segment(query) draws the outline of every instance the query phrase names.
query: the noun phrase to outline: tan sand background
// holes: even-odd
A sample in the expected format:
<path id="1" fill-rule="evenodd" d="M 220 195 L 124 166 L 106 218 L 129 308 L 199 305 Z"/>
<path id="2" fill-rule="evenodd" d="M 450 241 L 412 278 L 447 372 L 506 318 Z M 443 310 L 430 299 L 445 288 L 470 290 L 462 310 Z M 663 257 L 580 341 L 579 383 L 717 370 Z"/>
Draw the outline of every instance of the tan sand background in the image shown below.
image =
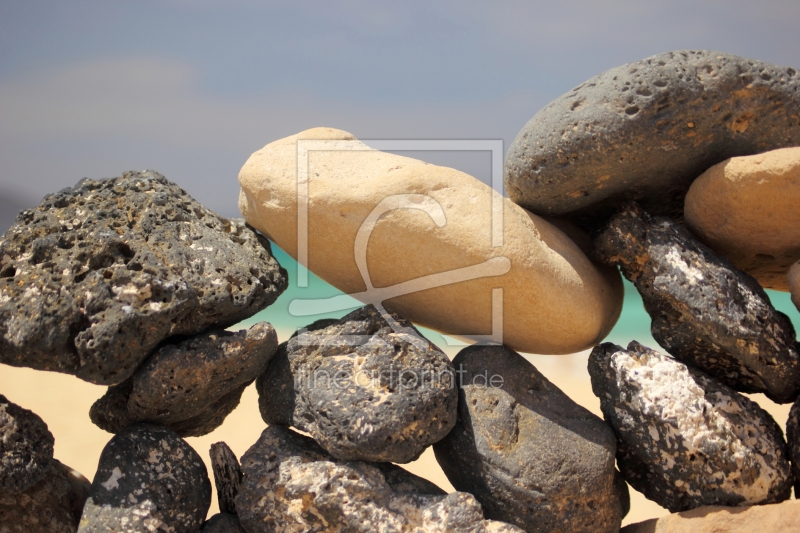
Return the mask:
<path id="1" fill-rule="evenodd" d="M 55 437 L 55 457 L 92 480 L 101 451 L 112 435 L 94 426 L 88 416 L 90 405 L 105 393 L 105 387 L 90 384 L 72 376 L 0 365 L 0 394 L 41 416 Z M 208 452 L 211 444 L 220 441 L 225 441 L 239 458 L 254 443 L 266 426 L 259 415 L 256 389 L 250 385 L 243 395 L 240 405 L 217 430 L 206 436 L 186 439 L 205 461 L 213 484 Z M 575 401 L 601 417 L 598 399 L 593 395 L 586 366 L 589 351 L 563 356 L 528 355 L 528 360 Z M 408 470 L 433 482 L 449 492 L 454 490 L 436 462 L 432 451 L 429 447 L 418 460 L 405 466 Z M 667 511 L 631 488 L 631 511 L 624 520 L 623 525 L 665 515 Z M 750 396 L 771 414 L 784 430 L 790 405 L 777 405 L 759 394 Z M 457 353 L 459 347 L 446 347 L 435 338 L 431 339 L 446 351 L 451 358 Z M 214 492 L 208 517 L 217 512 L 216 492 Z M 280 341 L 287 340 L 292 331 L 278 329 Z"/>

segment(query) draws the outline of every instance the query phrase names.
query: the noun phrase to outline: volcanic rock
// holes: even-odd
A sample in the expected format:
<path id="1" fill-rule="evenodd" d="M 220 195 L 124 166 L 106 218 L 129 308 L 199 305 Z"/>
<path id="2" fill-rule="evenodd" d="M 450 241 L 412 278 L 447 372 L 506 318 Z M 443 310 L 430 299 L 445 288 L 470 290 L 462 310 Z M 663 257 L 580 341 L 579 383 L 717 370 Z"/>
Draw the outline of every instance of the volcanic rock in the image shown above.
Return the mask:
<path id="1" fill-rule="evenodd" d="M 592 351 L 588 363 L 594 394 L 600 398 L 602 413 L 617 435 L 617 462 L 622 474 L 630 485 L 650 499 L 673 512 L 687 510 L 706 505 L 739 506 L 780 502 L 790 497 L 792 480 L 783 433 L 770 415 L 753 402 L 722 384 L 672 358 L 649 349 L 633 341 L 625 349 L 610 343 L 601 344 Z"/>
<path id="2" fill-rule="evenodd" d="M 460 379 L 458 424 L 447 437 L 434 445 L 436 458 L 450 481 L 457 490 L 473 494 L 483 507 L 486 517 L 511 523 L 529 532 L 615 532 L 619 529 L 628 487 L 615 481 L 615 438 L 613 432 L 601 419 L 577 404 L 551 383 L 520 355 L 503 346 L 472 346 L 461 351 L 453 361 Z"/>
<path id="3" fill-rule="evenodd" d="M 79 533 L 120 533 L 163 530 L 177 533 L 198 531 L 203 523 L 210 504 L 211 488 L 205 465 L 199 455 L 173 431 L 156 425 L 138 424 L 126 429 L 111 439 L 102 452 L 90 495 L 85 506 L 79 529 Z"/>
<path id="4" fill-rule="evenodd" d="M 90 492 L 90 482 L 80 474 L 53 458 L 48 464 L 44 476 L 36 483 L 22 492 L 14 494 L 0 490 L 0 533 L 74 533 L 78 526 L 84 504 Z"/>
<path id="5" fill-rule="evenodd" d="M 786 435 L 788 447 L 788 455 L 791 462 L 794 481 L 795 498 L 800 500 L 800 470 L 800 399 L 791 406 L 786 426 Z"/>
<path id="6" fill-rule="evenodd" d="M 778 148 L 800 145 L 800 75 L 797 70 L 714 51 L 679 51 L 658 54 L 640 61 L 616 67 L 590 79 L 544 107 L 521 130 L 507 152 L 505 163 L 505 185 L 510 199 L 539 215 L 569 215 L 590 223 L 614 212 L 624 201 L 637 200 L 652 213 L 681 218 L 684 197 L 692 181 L 711 166 L 731 157 L 755 154 Z"/>
<path id="7" fill-rule="evenodd" d="M 241 169 L 239 207 L 246 220 L 320 277 L 364 303 L 380 304 L 417 324 L 451 334 L 464 336 L 492 334 L 502 326 L 502 342 L 518 350 L 533 353 L 569 354 L 595 345 L 610 331 L 620 314 L 623 292 L 617 271 L 593 264 L 573 241 L 555 226 L 508 201 L 482 182 L 460 171 L 368 148 L 345 131 L 318 127 L 272 143 L 252 155 Z M 298 247 L 298 212 L 298 171 L 298 147 L 305 141 L 328 142 L 326 150 L 313 149 L 300 159 L 307 163 L 308 187 L 307 222 L 307 261 Z M 296 302 L 290 311 L 296 314 L 319 312 L 321 304 Z M 502 321 L 492 311 L 502 306 Z M 346 302 L 330 301 L 330 306 Z"/>
<path id="8" fill-rule="evenodd" d="M 242 478 L 242 474 L 238 459 L 224 441 L 212 444 L 210 451 L 210 456 L 217 492 L 219 508 L 221 513 L 228 513 L 235 514 L 236 510 L 235 505 L 235 498 L 238 493 Z"/>
<path id="9" fill-rule="evenodd" d="M 205 435 L 216 429 L 238 404 L 242 393 L 264 370 L 277 348 L 277 334 L 270 324 L 262 322 L 238 333 L 215 331 L 182 340 L 168 341 L 160 346 L 133 376 L 122 384 L 110 387 L 106 394 L 93 405 L 90 413 L 93 423 L 114 434 L 137 421 L 147 421 L 167 427 L 184 437 Z"/>
<path id="10" fill-rule="evenodd" d="M 308 433 L 335 458 L 342 460 L 379 461 L 405 463 L 416 459 L 426 447 L 444 437 L 455 424 L 457 404 L 454 369 L 446 355 L 421 335 L 410 322 L 396 315 L 383 314 L 370 304 L 345 316 L 333 325 L 303 332 L 283 344 L 267 370 L 257 381 L 261 416 L 269 424 L 290 424 Z"/>
<path id="11" fill-rule="evenodd" d="M 773 308 L 765 292 L 752 277 L 739 271 L 727 260 L 717 256 L 707 247 L 694 239 L 680 226 L 666 218 L 651 217 L 636 205 L 628 205 L 623 211 L 613 217 L 595 240 L 595 253 L 600 260 L 620 266 L 623 275 L 635 284 L 652 319 L 651 334 L 668 352 L 685 363 L 701 369 L 740 392 L 763 392 L 777 403 L 789 403 L 800 394 L 800 357 L 797 351 L 794 328 L 787 317 Z"/>
<path id="12" fill-rule="evenodd" d="M 11 402 L 4 396 L 0 394 L 0 493 L 11 495 L 24 491 L 40 481 L 47 473 L 53 456 L 54 438 L 46 424 L 38 415 Z"/>
<path id="13" fill-rule="evenodd" d="M 212 517 L 204 523 L 200 531 L 203 533 L 247 533 L 240 525 L 238 518 L 235 514 L 232 514 L 221 512 Z"/>
<path id="14" fill-rule="evenodd" d="M 800 530 L 800 501 L 785 501 L 777 504 L 741 507 L 708 506 L 626 526 L 620 533 L 733 533 L 778 532 L 793 533 Z"/>
<path id="15" fill-rule="evenodd" d="M 371 533 L 375 531 L 394 531 L 405 533 L 522 533 L 519 529 L 511 525 L 484 520 L 480 505 L 471 495 L 459 492 L 448 495 L 431 483 L 389 463 L 344 462 L 335 460 L 312 440 L 280 426 L 269 426 L 242 458 L 243 481 L 236 500 L 237 513 L 242 526 L 248 531 L 265 531 L 280 530 L 287 533 L 315 533 L 340 531 Z"/>
<path id="16" fill-rule="evenodd" d="M 753 276 L 765 288 L 788 291 L 787 274 L 792 264 L 800 259 L 800 147 L 775 150 L 757 155 L 731 158 L 710 168 L 692 183 L 685 201 L 685 221 L 694 234 L 716 252 L 727 257 L 737 268 Z"/>
<path id="17" fill-rule="evenodd" d="M 223 219 L 193 200 L 187 193 L 156 172 L 126 172 L 122 177 L 104 180 L 81 180 L 75 187 L 47 196 L 37 208 L 22 212 L 0 242 L 0 363 L 68 373 L 97 384 L 114 385 L 126 380 L 162 340 L 174 335 L 192 335 L 213 327 L 226 328 L 270 305 L 287 286 L 286 273 L 271 255 L 269 242 L 239 220 Z"/>

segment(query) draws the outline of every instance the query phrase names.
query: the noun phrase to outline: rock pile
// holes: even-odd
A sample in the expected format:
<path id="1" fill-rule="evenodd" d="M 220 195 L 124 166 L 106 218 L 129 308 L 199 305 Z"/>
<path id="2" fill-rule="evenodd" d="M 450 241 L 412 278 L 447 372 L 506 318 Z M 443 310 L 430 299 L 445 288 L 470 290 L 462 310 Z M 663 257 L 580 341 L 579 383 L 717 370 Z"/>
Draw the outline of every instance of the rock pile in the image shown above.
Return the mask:
<path id="1" fill-rule="evenodd" d="M 45 198 L 38 208 L 24 212 L 0 241 L 0 363 L 72 374 L 109 388 L 90 410 L 91 421 L 112 434 L 91 484 L 53 458 L 53 438 L 42 419 L 0 396 L 0 532 L 311 532 L 616 533 L 630 506 L 628 484 L 677 515 L 625 531 L 745 530 L 754 523 L 798 526 L 789 492 L 800 489 L 800 350 L 790 319 L 773 308 L 762 286 L 789 291 L 800 308 L 800 235 L 796 230 L 800 192 L 800 76 L 796 70 L 720 53 L 677 51 L 613 69 L 586 82 L 541 110 L 520 133 L 507 155 L 505 175 L 510 201 L 463 173 L 371 149 L 346 132 L 320 127 L 274 142 L 252 155 L 240 172 L 240 207 L 247 222 L 220 218 L 156 172 L 131 172 L 111 180 L 89 180 Z M 269 242 L 258 230 L 365 306 L 337 319 L 315 321 L 279 345 L 275 329 L 264 321 L 236 333 L 225 329 L 271 305 L 288 285 L 287 274 L 273 258 Z M 239 461 L 225 443 L 213 444 L 210 453 L 220 512 L 206 521 L 212 487 L 205 465 L 183 437 L 207 434 L 219 426 L 255 380 L 265 431 Z M 562 354 L 593 346 L 588 371 L 605 420 L 574 403 L 516 351 Z M 631 342 L 627 349 L 602 341 L 619 316 L 623 291 L 618 269 L 636 286 L 652 319 L 652 335 L 668 354 Z M 452 362 L 416 330 L 415 322 L 461 336 L 501 336 L 505 345 L 475 345 L 462 350 Z M 429 446 L 458 493 L 449 494 L 394 464 L 413 461 Z M 743 393 L 762 392 L 778 402 L 792 403 L 786 441 L 776 421 Z M 307 252 L 298 248 L 298 216 L 307 213 Z"/>

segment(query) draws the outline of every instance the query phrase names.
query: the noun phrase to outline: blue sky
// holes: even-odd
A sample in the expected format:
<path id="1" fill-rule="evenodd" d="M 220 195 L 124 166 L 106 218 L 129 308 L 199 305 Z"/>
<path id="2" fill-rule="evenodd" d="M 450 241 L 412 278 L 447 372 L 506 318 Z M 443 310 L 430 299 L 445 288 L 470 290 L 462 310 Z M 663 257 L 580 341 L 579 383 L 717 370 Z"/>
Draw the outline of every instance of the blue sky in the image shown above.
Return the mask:
<path id="1" fill-rule="evenodd" d="M 227 216 L 236 216 L 237 173 L 249 154 L 271 141 L 317 125 L 346 129 L 361 138 L 410 139 L 504 139 L 506 149 L 520 128 L 545 104 L 590 77 L 612 67 L 673 49 L 713 49 L 800 68 L 800 1 L 701 1 L 425 2 L 260 2 L 244 0 L 80 1 L 1 0 L 0 5 L 0 199 L 34 206 L 44 194 L 72 185 L 83 177 L 111 177 L 125 170 L 149 168 L 160 171 L 206 205 Z M 465 170 L 482 179 L 490 178 L 487 154 L 410 154 Z M 631 302 L 619 329 L 643 321 L 646 333 L 647 320 Z"/>

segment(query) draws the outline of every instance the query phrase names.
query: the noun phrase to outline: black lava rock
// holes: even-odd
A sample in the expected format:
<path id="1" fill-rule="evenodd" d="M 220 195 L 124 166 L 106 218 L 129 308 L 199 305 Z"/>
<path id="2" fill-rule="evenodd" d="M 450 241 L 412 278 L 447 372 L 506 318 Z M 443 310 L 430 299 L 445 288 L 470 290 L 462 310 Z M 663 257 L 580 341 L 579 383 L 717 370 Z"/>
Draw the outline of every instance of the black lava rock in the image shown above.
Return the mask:
<path id="1" fill-rule="evenodd" d="M 200 531 L 203 533 L 247 533 L 240 525 L 238 518 L 235 514 L 232 514 L 221 512 L 212 517 L 204 523 Z"/>
<path id="2" fill-rule="evenodd" d="M 292 425 L 308 433 L 336 459 L 406 463 L 416 459 L 426 447 L 444 437 L 454 425 L 456 417 L 457 395 L 452 364 L 442 351 L 424 338 L 408 321 L 392 314 L 384 316 L 371 304 L 347 315 L 333 325 L 323 322 L 282 344 L 266 372 L 257 379 L 261 416 L 269 424 Z"/>
<path id="3" fill-rule="evenodd" d="M 756 404 L 728 387 L 670 357 L 651 350 L 632 341 L 626 350 L 610 343 L 601 344 L 592 351 L 589 361 L 589 369 L 594 393 L 599 397 L 605 418 L 617 435 L 617 461 L 621 472 L 628 483 L 647 497 L 674 513 L 706 505 L 739 506 L 781 502 L 791 494 L 791 475 L 785 442 L 780 428 L 770 416 Z"/>
<path id="4" fill-rule="evenodd" d="M 0 395 L 0 493 L 11 495 L 24 491 L 40 481 L 48 471 L 53 456 L 54 438 L 46 424 L 38 415 L 11 402 L 4 396 Z"/>
<path id="5" fill-rule="evenodd" d="M 213 443 L 210 449 L 210 455 L 217 493 L 220 512 L 236 514 L 235 502 L 235 498 L 238 493 L 243 475 L 238 461 L 235 455 L 225 442 L 223 442 Z"/>
<path id="6" fill-rule="evenodd" d="M 183 437 L 204 435 L 216 429 L 238 404 L 242 393 L 264 370 L 277 349 L 277 334 L 270 324 L 262 322 L 237 333 L 214 331 L 183 340 L 175 339 L 162 344 L 132 377 L 124 383 L 109 388 L 106 394 L 93 405 L 90 414 L 93 422 L 103 429 L 115 433 L 138 421 L 153 422 L 173 430 Z"/>
<path id="7" fill-rule="evenodd" d="M 192 335 L 213 327 L 226 328 L 270 305 L 287 286 L 287 275 L 271 254 L 269 242 L 241 221 L 221 218 L 192 199 L 187 193 L 156 172 L 127 172 L 120 178 L 101 180 L 84 179 L 74 187 L 46 197 L 36 209 L 24 211 L 0 241 L 0 363 L 68 373 L 97 384 L 114 385 L 126 380 L 162 340 L 174 335 Z"/>
<path id="8" fill-rule="evenodd" d="M 84 505 L 90 490 L 90 483 L 85 477 L 54 459 L 49 463 L 44 475 L 39 481 L 24 491 L 14 494 L 0 490 L 0 532 L 7 533 L 74 533 L 78 527 Z"/>
<path id="9" fill-rule="evenodd" d="M 624 276 L 635 284 L 652 319 L 652 335 L 668 352 L 680 360 L 702 370 L 741 392 L 762 392 L 778 403 L 791 403 L 800 393 L 800 361 L 793 326 L 787 317 L 774 309 L 764 291 L 752 277 L 738 270 L 727 260 L 717 256 L 707 247 L 694 239 L 680 226 L 666 218 L 652 217 L 633 203 L 613 217 L 595 240 L 595 255 L 600 261 L 620 266 Z"/>
<path id="10" fill-rule="evenodd" d="M 206 468 L 199 455 L 173 431 L 155 425 L 137 424 L 116 435 L 104 448 L 83 514 L 79 531 L 83 533 L 97 533 L 155 531 L 159 528 L 177 533 L 198 531 L 203 523 L 210 504 L 211 487 Z"/>
<path id="11" fill-rule="evenodd" d="M 789 417 L 786 426 L 786 434 L 788 446 L 789 458 L 791 463 L 794 480 L 795 499 L 800 499 L 800 399 L 795 402 L 790 410 Z"/>
<path id="12" fill-rule="evenodd" d="M 236 507 L 239 520 L 246 531 L 294 531 L 307 533 L 341 531 L 356 533 L 380 531 L 444 533 L 522 533 L 519 529 L 510 525 L 484 520 L 480 505 L 471 495 L 463 493 L 446 494 L 433 484 L 389 463 L 370 463 L 338 461 L 329 455 L 313 440 L 280 426 L 269 426 L 242 458 L 243 481 L 236 499 Z"/>
<path id="13" fill-rule="evenodd" d="M 571 215 L 589 223 L 612 213 L 626 200 L 637 200 L 655 214 L 682 217 L 684 197 L 692 181 L 711 166 L 733 156 L 749 155 L 784 147 L 800 146 L 800 75 L 797 70 L 719 52 L 682 50 L 660 54 L 603 72 L 555 100 L 538 112 L 519 133 L 509 149 L 505 163 L 505 183 L 510 199 L 540 215 Z"/>
<path id="14" fill-rule="evenodd" d="M 614 433 L 601 419 L 575 403 L 516 352 L 501 346 L 472 346 L 461 351 L 453 362 L 459 377 L 459 421 L 447 437 L 434 445 L 435 457 L 456 490 L 472 493 L 482 505 L 487 518 L 512 523 L 529 532 L 615 532 L 619 530 L 627 494 L 627 485 L 616 482 L 615 457 L 616 447 Z"/>

